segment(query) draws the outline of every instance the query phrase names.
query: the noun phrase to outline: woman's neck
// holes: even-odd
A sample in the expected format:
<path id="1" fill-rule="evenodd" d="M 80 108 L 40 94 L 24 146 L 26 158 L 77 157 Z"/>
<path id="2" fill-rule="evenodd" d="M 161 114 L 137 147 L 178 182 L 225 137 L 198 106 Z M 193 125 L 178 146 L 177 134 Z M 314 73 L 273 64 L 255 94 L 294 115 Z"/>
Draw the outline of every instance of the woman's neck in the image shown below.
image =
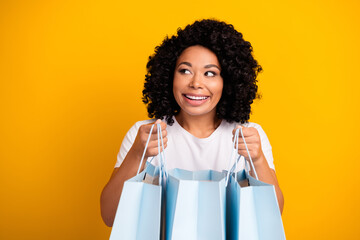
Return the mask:
<path id="1" fill-rule="evenodd" d="M 210 136 L 217 128 L 221 123 L 221 119 L 218 119 L 214 113 L 211 117 L 211 115 L 193 116 L 187 114 L 180 111 L 181 112 L 177 115 L 175 117 L 177 121 L 183 128 L 194 136 L 198 138 L 206 138 Z"/>

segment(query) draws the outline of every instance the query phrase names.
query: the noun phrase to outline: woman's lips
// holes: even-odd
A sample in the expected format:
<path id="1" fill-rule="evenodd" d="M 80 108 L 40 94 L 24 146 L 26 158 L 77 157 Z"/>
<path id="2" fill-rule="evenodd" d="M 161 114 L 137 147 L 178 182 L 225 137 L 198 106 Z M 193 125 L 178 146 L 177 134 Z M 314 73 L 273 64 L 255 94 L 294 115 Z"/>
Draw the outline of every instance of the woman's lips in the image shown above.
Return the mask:
<path id="1" fill-rule="evenodd" d="M 195 95 L 187 94 L 183 94 L 183 96 L 186 102 L 193 106 L 197 106 L 201 105 L 206 102 L 209 98 L 209 96 L 201 95 Z"/>

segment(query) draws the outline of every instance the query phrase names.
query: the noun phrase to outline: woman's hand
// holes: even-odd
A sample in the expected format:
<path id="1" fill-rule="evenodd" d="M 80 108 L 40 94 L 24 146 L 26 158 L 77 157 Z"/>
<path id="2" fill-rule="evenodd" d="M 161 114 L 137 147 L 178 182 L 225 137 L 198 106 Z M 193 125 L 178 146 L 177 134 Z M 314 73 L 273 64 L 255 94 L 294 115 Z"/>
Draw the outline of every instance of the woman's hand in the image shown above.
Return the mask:
<path id="1" fill-rule="evenodd" d="M 250 127 L 243 127 L 238 125 L 233 131 L 233 141 L 236 130 L 237 129 L 242 128 L 242 129 L 246 144 L 250 153 L 253 164 L 254 163 L 263 157 L 264 157 L 261 146 L 261 141 L 260 136 L 256 128 Z M 243 140 L 240 132 L 239 131 L 238 148 L 238 154 L 244 156 L 248 161 L 249 159 L 248 154 Z"/>
<path id="2" fill-rule="evenodd" d="M 145 160 L 147 159 L 146 158 L 158 155 L 158 144 L 157 129 L 157 125 L 154 126 L 152 133 L 150 133 L 151 128 L 154 123 L 149 123 L 151 124 L 147 124 L 141 125 L 139 129 L 131 150 L 136 152 L 138 156 L 142 156 L 149 134 L 151 134 L 150 140 L 147 147 L 145 155 Z M 166 123 L 161 121 L 159 118 L 155 123 L 156 124 L 160 123 L 161 129 L 161 133 L 163 138 L 164 148 L 168 147 L 167 146 L 167 138 Z M 162 152 L 162 147 L 160 144 L 161 150 Z"/>

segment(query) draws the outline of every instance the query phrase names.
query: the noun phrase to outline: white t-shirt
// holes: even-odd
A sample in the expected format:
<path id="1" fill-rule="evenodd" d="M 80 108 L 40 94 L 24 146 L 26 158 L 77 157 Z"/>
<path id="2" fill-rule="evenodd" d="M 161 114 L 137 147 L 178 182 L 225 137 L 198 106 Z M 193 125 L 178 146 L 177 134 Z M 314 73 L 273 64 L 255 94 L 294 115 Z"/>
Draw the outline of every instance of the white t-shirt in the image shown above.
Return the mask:
<path id="1" fill-rule="evenodd" d="M 229 165 L 233 165 L 235 161 L 235 156 L 230 164 L 229 163 L 233 149 L 234 149 L 232 141 L 232 130 L 236 127 L 236 123 L 228 123 L 227 121 L 223 120 L 217 129 L 207 138 L 197 138 L 187 131 L 176 121 L 175 117 L 173 117 L 174 121 L 173 126 L 167 125 L 167 139 L 168 137 L 167 147 L 164 151 L 167 169 L 179 168 L 192 171 L 201 170 L 215 170 L 217 171 L 228 170 Z M 115 167 L 119 167 L 130 149 L 136 137 L 138 130 L 141 125 L 150 123 L 155 121 L 154 119 L 137 122 L 132 126 L 125 136 L 117 156 L 117 161 Z M 274 169 L 272 150 L 269 140 L 260 125 L 250 122 L 241 125 L 247 127 L 253 127 L 257 129 L 260 136 L 262 149 L 263 152 L 270 168 Z M 243 158 L 239 161 L 237 170 L 245 168 Z M 158 164 L 158 160 L 156 156 L 152 162 L 153 163 Z"/>

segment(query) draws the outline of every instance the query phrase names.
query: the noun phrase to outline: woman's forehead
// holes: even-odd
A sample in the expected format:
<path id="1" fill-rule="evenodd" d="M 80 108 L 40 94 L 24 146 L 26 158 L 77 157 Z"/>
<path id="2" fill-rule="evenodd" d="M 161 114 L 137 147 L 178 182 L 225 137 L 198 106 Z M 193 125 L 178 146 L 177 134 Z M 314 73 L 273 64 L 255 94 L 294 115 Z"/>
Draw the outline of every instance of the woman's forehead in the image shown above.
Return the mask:
<path id="1" fill-rule="evenodd" d="M 199 45 L 194 45 L 196 46 L 191 46 L 185 49 L 181 54 L 177 60 L 177 67 L 180 63 L 184 62 L 189 63 L 191 66 L 196 65 L 207 65 L 212 64 L 219 65 L 219 63 L 216 54 L 214 53 L 210 50 L 209 49 Z"/>

